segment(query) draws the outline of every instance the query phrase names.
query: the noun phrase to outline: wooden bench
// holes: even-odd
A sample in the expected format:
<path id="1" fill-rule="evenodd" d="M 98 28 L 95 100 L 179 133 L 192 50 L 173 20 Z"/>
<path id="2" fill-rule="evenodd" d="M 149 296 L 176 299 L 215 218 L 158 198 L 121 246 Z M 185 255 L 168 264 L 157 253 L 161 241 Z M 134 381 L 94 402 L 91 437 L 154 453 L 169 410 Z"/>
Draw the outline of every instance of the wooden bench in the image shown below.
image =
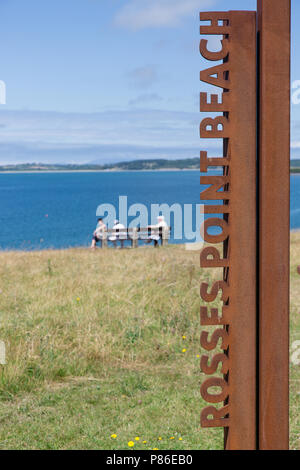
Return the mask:
<path id="1" fill-rule="evenodd" d="M 160 241 L 162 246 L 166 245 L 168 244 L 169 236 L 171 231 L 171 227 L 147 227 L 143 228 L 138 227 L 134 228 L 127 228 L 113 229 L 109 229 L 103 233 L 102 238 L 102 247 L 108 247 L 108 241 L 114 241 L 109 239 L 110 237 L 116 235 L 116 242 L 121 240 L 122 241 L 130 240 L 132 248 L 138 248 L 138 240 L 149 240 L 152 235 L 158 235 Z M 121 234 L 121 236 L 118 235 Z"/>

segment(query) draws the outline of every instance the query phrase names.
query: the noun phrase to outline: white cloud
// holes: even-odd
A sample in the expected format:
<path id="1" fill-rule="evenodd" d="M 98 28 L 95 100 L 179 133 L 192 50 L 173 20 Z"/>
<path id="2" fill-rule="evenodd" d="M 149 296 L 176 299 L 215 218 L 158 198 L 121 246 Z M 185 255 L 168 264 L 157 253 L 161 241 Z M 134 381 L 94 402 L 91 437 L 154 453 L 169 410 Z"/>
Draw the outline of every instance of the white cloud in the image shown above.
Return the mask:
<path id="1" fill-rule="evenodd" d="M 214 5 L 215 0 L 130 0 L 125 6 L 120 9 L 115 18 L 115 21 L 117 25 L 130 29 L 135 30 L 154 27 L 170 27 L 177 26 L 184 17 L 197 14 L 202 9 L 208 8 Z"/>
<path id="2" fill-rule="evenodd" d="M 181 112 L 140 108 L 133 108 L 129 110 L 114 110 L 95 113 L 68 113 L 29 111 L 18 111 L 0 110 L 0 127 L 1 131 L 0 154 L 0 164 L 20 162 L 84 162 L 98 161 L 104 163 L 112 161 L 130 160 L 142 158 L 181 158 L 198 156 L 201 145 L 198 134 L 198 124 L 201 118 L 201 113 Z M 205 144 L 205 148 L 215 149 L 217 143 L 213 139 Z M 159 100 L 159 96 L 145 93 L 144 100 L 150 98 Z"/>

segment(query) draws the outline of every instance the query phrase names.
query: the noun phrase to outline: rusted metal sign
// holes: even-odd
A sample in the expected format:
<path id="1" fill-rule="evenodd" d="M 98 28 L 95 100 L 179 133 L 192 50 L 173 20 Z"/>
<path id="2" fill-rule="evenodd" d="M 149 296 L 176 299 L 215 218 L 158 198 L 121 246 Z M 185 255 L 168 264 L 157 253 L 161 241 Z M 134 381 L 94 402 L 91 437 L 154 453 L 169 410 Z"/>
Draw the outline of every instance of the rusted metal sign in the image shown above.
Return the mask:
<path id="1" fill-rule="evenodd" d="M 223 35 L 222 48 L 220 53 L 207 53 L 207 40 L 201 40 L 200 47 L 202 56 L 209 60 L 223 60 L 223 63 L 201 72 L 201 80 L 223 89 L 221 105 L 216 94 L 201 93 L 201 101 L 200 110 L 204 112 L 223 112 L 222 116 L 203 119 L 200 126 L 200 138 L 221 138 L 224 143 L 224 153 L 221 159 L 208 158 L 206 152 L 201 152 L 201 171 L 206 173 L 209 166 L 223 166 L 223 176 L 209 175 L 201 176 L 201 183 L 210 186 L 201 193 L 201 200 L 222 200 L 223 204 L 219 206 L 209 204 L 205 205 L 205 212 L 210 214 L 219 213 L 218 217 L 207 218 L 203 225 L 203 237 L 206 243 L 224 243 L 223 257 L 215 247 L 204 248 L 201 255 L 201 267 L 224 267 L 223 279 L 211 286 L 201 283 L 201 298 L 206 302 L 212 302 L 222 290 L 223 307 L 222 312 L 208 306 L 201 306 L 201 326 L 214 325 L 216 328 L 211 337 L 204 329 L 201 336 L 201 347 L 207 350 L 216 349 L 216 354 L 210 362 L 206 355 L 202 356 L 201 365 L 203 372 L 211 376 L 201 385 L 201 396 L 210 403 L 226 402 L 223 407 L 209 406 L 202 411 L 201 418 L 202 426 L 226 426 L 225 447 L 229 449 L 239 448 L 254 449 L 256 436 L 256 402 L 255 398 L 256 380 L 256 16 L 254 12 L 201 13 L 201 20 L 209 21 L 210 25 L 201 27 L 201 34 L 214 34 Z M 215 225 L 221 228 L 221 235 L 208 235 L 208 228 Z M 211 386 L 220 387 L 220 393 L 216 395 L 208 393 Z M 223 378 L 215 375 L 221 362 Z M 241 332 L 247 333 L 241 337 Z M 221 345 L 222 352 L 218 351 Z"/>
<path id="2" fill-rule="evenodd" d="M 277 150 L 278 160 L 276 169 L 270 170 L 274 142 L 268 147 L 273 132 L 278 132 L 276 143 L 280 136 L 279 116 L 272 127 L 272 113 L 279 113 L 280 102 L 285 99 L 284 107 L 290 102 L 286 89 L 275 104 L 268 103 L 272 98 L 263 88 L 271 89 L 268 74 L 267 48 L 274 48 L 273 61 L 280 43 L 266 45 L 271 37 L 273 13 L 268 9 L 275 0 L 264 0 L 258 13 L 259 23 L 255 12 L 239 11 L 201 13 L 201 34 L 223 36 L 219 52 L 210 52 L 206 38 L 200 41 L 200 53 L 206 60 L 219 62 L 201 72 L 200 80 L 222 90 L 221 99 L 214 90 L 200 95 L 200 110 L 208 114 L 200 123 L 200 138 L 205 139 L 223 139 L 223 155 L 213 156 L 202 150 L 200 162 L 201 184 L 208 186 L 201 194 L 201 199 L 207 202 L 204 206 L 205 219 L 201 229 L 206 245 L 199 256 L 202 268 L 222 268 L 219 280 L 210 285 L 203 281 L 200 292 L 203 303 L 200 310 L 201 332 L 201 348 L 216 354 L 204 353 L 201 359 L 201 369 L 209 377 L 201 384 L 201 395 L 210 405 L 201 411 L 201 426 L 206 427 L 224 427 L 224 449 L 287 448 L 286 437 L 280 445 L 274 436 L 286 432 L 287 411 L 286 406 L 286 369 L 288 365 L 287 321 L 288 269 L 288 207 L 287 160 L 283 166 L 285 186 L 281 207 L 285 210 L 284 227 L 273 243 L 271 235 L 281 216 L 271 204 L 272 197 L 264 195 L 271 188 L 280 200 L 279 186 L 273 187 L 280 172 L 280 144 Z M 281 376 L 285 384 L 275 386 L 271 405 L 266 402 L 273 392 L 272 382 L 276 380 L 276 362 L 271 357 L 271 348 L 281 331 L 268 338 L 272 313 L 271 307 L 278 311 L 278 323 L 272 326 L 271 331 L 284 327 L 284 337 L 277 355 L 280 364 L 284 363 Z M 289 38 L 286 31 L 289 1 L 285 1 L 283 24 L 279 34 L 284 32 L 286 61 L 277 60 L 284 68 L 284 83 L 288 89 Z M 276 408 L 271 409 L 280 396 L 279 389 L 283 392 L 284 405 L 280 406 L 282 429 L 274 431 Z M 277 298 L 276 285 L 283 274 L 280 303 L 285 318 L 279 320 L 279 310 L 274 305 Z M 285 107 L 286 122 L 282 130 L 285 155 L 288 150 L 289 116 Z M 258 73 L 257 38 L 262 52 L 260 56 L 260 94 L 257 93 Z M 209 305 L 218 298 L 224 303 L 221 311 Z M 283 260 L 279 260 L 279 238 L 284 245 Z M 267 280 L 267 271 L 272 279 L 268 288 L 264 290 Z M 210 171 L 217 166 L 223 169 L 222 174 Z M 219 227 L 218 234 L 212 234 L 211 227 Z M 275 8 L 278 22 L 281 8 Z M 269 73 L 280 74 L 276 67 Z M 257 196 L 258 186 L 260 190 L 259 205 Z M 222 244 L 222 250 L 213 245 Z M 260 165 L 256 164 L 258 153 Z M 268 20 L 260 20 L 268 15 Z M 257 37 L 257 24 L 260 32 Z"/>
<path id="3" fill-rule="evenodd" d="M 290 226 L 290 19 L 290 0 L 258 0 L 258 24 L 260 59 L 259 136 L 259 245 L 259 377 L 259 449 L 287 449 L 289 444 L 289 383 L 289 248 Z"/>

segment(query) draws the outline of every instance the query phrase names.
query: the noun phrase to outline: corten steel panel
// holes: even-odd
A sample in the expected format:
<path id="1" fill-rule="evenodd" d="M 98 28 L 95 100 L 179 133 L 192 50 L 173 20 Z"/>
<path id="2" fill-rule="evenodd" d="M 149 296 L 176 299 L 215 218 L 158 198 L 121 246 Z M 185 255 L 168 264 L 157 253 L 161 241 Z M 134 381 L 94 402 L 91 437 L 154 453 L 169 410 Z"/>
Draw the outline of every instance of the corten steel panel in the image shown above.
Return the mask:
<path id="1" fill-rule="evenodd" d="M 288 380 L 289 376 L 289 238 L 290 222 L 289 218 L 290 190 L 290 0 L 258 0 L 258 21 L 260 68 L 259 181 L 259 336 L 259 448 L 263 450 L 274 449 L 288 449 L 289 442 L 288 404 L 289 398 Z"/>
<path id="2" fill-rule="evenodd" d="M 225 38 L 229 40 L 228 55 L 222 70 L 227 71 L 225 76 L 219 72 L 217 83 L 225 88 L 223 95 L 226 111 L 223 118 L 224 156 L 227 162 L 224 171 L 226 178 L 218 176 L 200 177 L 203 184 L 211 183 L 215 188 L 203 191 L 201 199 L 220 199 L 227 200 L 229 205 L 224 217 L 229 226 L 228 237 L 224 244 L 225 266 L 224 279 L 229 285 L 229 297 L 226 301 L 226 318 L 223 322 L 229 336 L 228 362 L 229 372 L 225 376 L 230 387 L 224 387 L 229 416 L 224 416 L 227 427 L 225 429 L 225 449 L 256 449 L 256 332 L 257 298 L 256 294 L 257 272 L 256 256 L 257 250 L 256 182 L 257 114 L 257 93 L 256 12 L 247 12 L 231 11 L 225 15 L 229 22 L 226 26 Z M 214 28 L 210 29 L 201 27 L 201 34 L 217 34 L 218 13 L 215 13 Z M 226 192 L 219 193 L 217 198 L 214 192 L 223 183 Z M 211 410 L 211 406 L 202 411 L 201 418 Z M 215 205 L 206 213 L 216 213 Z M 208 13 L 200 15 L 202 20 L 207 20 Z M 201 136 L 206 137 L 201 121 Z M 201 73 L 202 80 L 207 77 L 207 73 Z M 208 266 L 208 259 L 200 265 Z M 204 418 L 202 425 L 208 425 Z M 222 426 L 222 419 L 216 424 Z M 220 12 L 220 19 L 224 18 Z M 218 137 L 216 131 L 213 136 Z M 205 388 L 206 381 L 201 388 Z"/>
<path id="3" fill-rule="evenodd" d="M 229 331 L 229 390 L 230 426 L 225 432 L 225 448 L 230 450 L 241 449 L 256 449 L 256 248 L 256 127 L 257 98 L 256 89 L 257 64 L 256 47 L 256 12 L 233 11 L 230 15 L 231 38 L 230 43 L 230 71 L 229 75 L 231 86 L 231 108 L 229 113 L 230 129 L 230 138 L 228 142 L 230 149 L 230 161 L 229 172 L 231 197 L 230 201 L 231 211 L 229 217 L 230 234 L 228 242 L 229 268 L 227 273 L 230 287 L 229 307 L 231 312 Z"/>

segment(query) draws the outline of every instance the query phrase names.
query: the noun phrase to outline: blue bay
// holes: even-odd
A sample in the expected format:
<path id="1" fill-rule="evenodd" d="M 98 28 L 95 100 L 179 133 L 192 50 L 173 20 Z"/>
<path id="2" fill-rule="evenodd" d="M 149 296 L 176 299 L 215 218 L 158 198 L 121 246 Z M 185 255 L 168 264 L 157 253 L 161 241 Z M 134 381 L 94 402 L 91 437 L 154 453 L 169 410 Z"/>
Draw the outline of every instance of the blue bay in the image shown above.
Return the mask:
<path id="1" fill-rule="evenodd" d="M 200 204 L 200 175 L 198 171 L 187 171 L 131 172 L 41 173 L 37 174 L 29 173 L 0 174 L 0 249 L 19 249 L 23 250 L 57 248 L 64 248 L 89 245 L 96 222 L 96 209 L 100 204 L 109 203 L 118 208 L 118 199 L 120 195 L 128 196 L 128 205 L 139 203 L 146 205 L 150 214 L 150 205 L 165 203 L 169 205 L 176 204 Z M 300 228 L 300 175 L 291 175 L 291 229 Z M 187 241 L 183 236 L 183 240 L 175 240 L 171 238 L 170 242 L 181 243 Z"/>

